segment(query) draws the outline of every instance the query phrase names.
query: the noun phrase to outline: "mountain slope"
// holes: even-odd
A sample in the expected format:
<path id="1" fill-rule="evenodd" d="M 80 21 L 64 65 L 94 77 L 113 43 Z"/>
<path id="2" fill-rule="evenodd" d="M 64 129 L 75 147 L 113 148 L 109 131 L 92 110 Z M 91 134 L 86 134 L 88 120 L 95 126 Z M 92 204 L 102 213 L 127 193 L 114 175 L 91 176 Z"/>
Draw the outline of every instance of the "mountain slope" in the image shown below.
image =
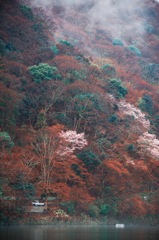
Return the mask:
<path id="1" fill-rule="evenodd" d="M 7 1 L 1 1 L 1 37 L 0 42 L 1 64 L 1 93 L 0 104 L 1 114 L 0 145 L 1 149 L 0 162 L 0 176 L 1 186 L 0 191 L 2 212 L 1 217 L 3 223 L 7 218 L 14 220 L 22 216 L 29 217 L 22 207 L 26 204 L 30 205 L 33 198 L 45 198 L 45 202 L 52 198 L 56 198 L 55 202 L 48 202 L 48 216 L 55 220 L 58 207 L 69 214 L 69 220 L 75 217 L 83 220 L 85 215 L 103 220 L 106 216 L 110 218 L 129 218 L 145 217 L 145 222 L 153 218 L 156 224 L 158 220 L 158 176 L 159 166 L 158 113 L 159 109 L 158 100 L 158 58 L 157 54 L 159 39 L 159 31 L 157 23 L 158 15 L 158 5 L 152 1 L 143 1 L 142 10 L 138 8 L 127 8 L 117 3 L 112 8 L 112 15 L 104 16 L 104 10 L 99 17 L 95 15 L 95 11 L 101 9 L 102 2 L 90 1 L 73 5 L 71 0 L 66 6 L 55 1 L 51 7 L 45 6 L 45 12 L 41 9 L 34 7 L 25 1 Z M 127 23 L 130 19 L 133 23 L 130 28 Z M 65 214 L 61 214 L 60 219 L 65 219 Z M 111 20 L 105 27 L 107 19 Z M 39 218 L 43 216 L 39 214 Z"/>

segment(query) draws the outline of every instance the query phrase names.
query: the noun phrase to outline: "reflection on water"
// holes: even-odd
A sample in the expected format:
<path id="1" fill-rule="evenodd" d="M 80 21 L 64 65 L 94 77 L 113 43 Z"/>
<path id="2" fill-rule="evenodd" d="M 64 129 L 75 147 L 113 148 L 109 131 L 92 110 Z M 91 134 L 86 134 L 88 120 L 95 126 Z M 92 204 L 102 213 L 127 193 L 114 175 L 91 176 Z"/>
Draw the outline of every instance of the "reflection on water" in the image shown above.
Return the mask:
<path id="1" fill-rule="evenodd" d="M 51 225 L 47 226 L 24 226 L 4 227 L 0 227 L 0 239 L 5 240 L 128 240 L 155 240 L 159 239 L 159 228 L 155 227 L 126 227 L 123 229 L 116 229 L 115 226 L 108 227 L 102 226 L 104 225 L 98 226 L 64 226 L 66 225 L 58 226 Z"/>

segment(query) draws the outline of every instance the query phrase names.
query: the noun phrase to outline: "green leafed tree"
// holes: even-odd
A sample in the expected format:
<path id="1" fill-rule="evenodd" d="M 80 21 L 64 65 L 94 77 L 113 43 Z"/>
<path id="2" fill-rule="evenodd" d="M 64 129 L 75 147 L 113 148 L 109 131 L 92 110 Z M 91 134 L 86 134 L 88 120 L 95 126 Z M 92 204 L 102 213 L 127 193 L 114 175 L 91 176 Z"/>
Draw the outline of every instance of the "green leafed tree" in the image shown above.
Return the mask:
<path id="1" fill-rule="evenodd" d="M 153 114 L 154 108 L 153 102 L 151 96 L 147 94 L 145 94 L 142 98 L 139 103 L 139 108 L 143 111 L 147 112 L 148 113 L 151 115 Z"/>
<path id="2" fill-rule="evenodd" d="M 20 5 L 20 9 L 23 15 L 27 18 L 31 20 L 33 20 L 33 16 L 32 9 L 29 7 L 24 5 Z"/>
<path id="3" fill-rule="evenodd" d="M 128 94 L 128 90 L 127 89 L 123 84 L 120 79 L 113 78 L 115 79 L 110 79 L 108 83 L 108 91 L 112 94 L 117 98 L 123 98 Z"/>
<path id="4" fill-rule="evenodd" d="M 100 166 L 100 162 L 101 162 L 98 156 L 93 151 L 89 149 L 86 149 L 84 150 L 76 156 L 81 159 L 86 166 L 89 171 L 93 171 L 99 164 Z"/>
<path id="5" fill-rule="evenodd" d="M 149 82 L 153 84 L 158 84 L 159 82 L 159 64 L 154 63 L 150 63 L 146 65 L 144 63 L 144 66 L 142 72 L 144 79 Z"/>
<path id="6" fill-rule="evenodd" d="M 11 139 L 10 135 L 6 132 L 2 131 L 0 131 L 0 148 L 2 152 L 3 153 L 5 149 L 9 149 L 13 147 L 14 145 L 14 144 Z"/>
<path id="7" fill-rule="evenodd" d="M 28 68 L 30 74 L 32 75 L 34 82 L 39 83 L 40 83 L 44 80 L 48 80 L 47 81 L 60 78 L 60 75 L 58 74 L 58 70 L 57 68 L 46 63 L 41 63 L 38 65 L 34 65 Z"/>
<path id="8" fill-rule="evenodd" d="M 105 215 L 107 215 L 111 210 L 111 206 L 108 204 L 104 204 L 100 206 L 100 214 Z"/>
<path id="9" fill-rule="evenodd" d="M 115 38 L 114 40 L 113 38 L 112 44 L 116 46 L 124 46 L 123 42 L 121 42 L 123 41 L 117 38 Z"/>
<path id="10" fill-rule="evenodd" d="M 116 76 L 116 70 L 114 66 L 110 64 L 106 64 L 102 67 L 101 68 L 102 72 L 108 76 L 108 77 L 112 78 Z"/>
<path id="11" fill-rule="evenodd" d="M 129 49 L 134 55 L 141 56 L 142 54 L 139 48 L 136 47 L 132 45 L 129 45 L 128 47 L 128 51 Z"/>

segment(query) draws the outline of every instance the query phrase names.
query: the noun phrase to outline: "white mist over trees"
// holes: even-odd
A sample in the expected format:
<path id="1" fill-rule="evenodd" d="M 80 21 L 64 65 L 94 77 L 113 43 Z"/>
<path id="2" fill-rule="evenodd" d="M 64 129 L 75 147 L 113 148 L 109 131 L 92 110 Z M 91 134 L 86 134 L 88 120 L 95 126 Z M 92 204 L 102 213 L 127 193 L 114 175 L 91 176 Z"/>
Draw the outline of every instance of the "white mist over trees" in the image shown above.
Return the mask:
<path id="1" fill-rule="evenodd" d="M 108 30 L 112 37 L 119 37 L 124 40 L 126 34 L 130 35 L 131 34 L 144 35 L 144 23 L 139 22 L 135 16 L 137 12 L 141 11 L 141 15 L 144 8 L 145 1 L 136 0 L 132 1 L 126 0 L 91 0 L 87 1 L 81 0 L 66 0 L 62 1 L 52 0 L 36 0 L 32 1 L 33 6 L 42 7 L 47 10 L 50 14 L 54 5 L 61 6 L 66 9 L 62 14 L 62 18 L 71 17 L 78 18 L 78 11 L 83 12 L 83 15 L 87 20 L 85 27 L 90 32 L 94 26 L 98 26 L 98 24 Z M 71 11 L 72 7 L 76 9 L 77 16 L 71 16 Z"/>

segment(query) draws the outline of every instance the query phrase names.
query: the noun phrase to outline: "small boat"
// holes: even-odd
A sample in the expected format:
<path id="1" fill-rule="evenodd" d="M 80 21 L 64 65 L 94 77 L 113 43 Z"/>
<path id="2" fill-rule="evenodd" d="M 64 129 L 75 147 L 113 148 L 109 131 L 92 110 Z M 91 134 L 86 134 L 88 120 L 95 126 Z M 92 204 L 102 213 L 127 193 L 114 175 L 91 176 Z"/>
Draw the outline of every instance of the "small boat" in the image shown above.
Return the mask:
<path id="1" fill-rule="evenodd" d="M 118 228 L 124 228 L 126 226 L 123 224 L 116 224 L 115 227 Z"/>

